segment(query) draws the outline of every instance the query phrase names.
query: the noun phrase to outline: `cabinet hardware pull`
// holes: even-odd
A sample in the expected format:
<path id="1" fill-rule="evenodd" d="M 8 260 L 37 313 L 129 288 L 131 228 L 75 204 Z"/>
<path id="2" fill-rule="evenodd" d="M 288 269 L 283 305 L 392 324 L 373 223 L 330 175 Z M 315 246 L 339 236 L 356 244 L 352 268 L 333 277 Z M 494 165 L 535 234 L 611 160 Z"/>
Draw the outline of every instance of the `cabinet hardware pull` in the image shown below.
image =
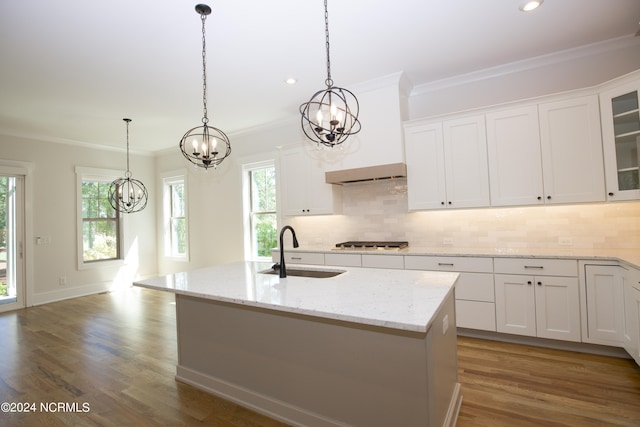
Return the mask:
<path id="1" fill-rule="evenodd" d="M 537 281 L 537 285 L 540 286 L 543 284 L 539 281 L 538 283 Z"/>
<path id="2" fill-rule="evenodd" d="M 610 196 L 614 196 L 614 193 L 613 192 L 609 192 L 608 195 Z"/>
<path id="3" fill-rule="evenodd" d="M 541 266 L 533 266 L 525 265 L 524 268 L 527 269 L 539 269 L 541 270 L 545 267 Z"/>
<path id="4" fill-rule="evenodd" d="M 452 267 L 455 265 L 452 263 L 443 263 L 439 262 L 438 265 L 441 266 L 448 266 Z"/>
<path id="5" fill-rule="evenodd" d="M 552 197 L 551 196 L 547 196 L 547 199 L 550 200 L 551 200 Z"/>
<path id="6" fill-rule="evenodd" d="M 527 281 L 527 284 L 530 285 L 533 283 L 531 281 Z"/>
<path id="7" fill-rule="evenodd" d="M 292 260 L 302 260 L 302 258 L 300 257 L 291 257 Z"/>
<path id="8" fill-rule="evenodd" d="M 539 196 L 538 195 L 537 200 L 542 200 L 542 198 L 543 197 Z"/>

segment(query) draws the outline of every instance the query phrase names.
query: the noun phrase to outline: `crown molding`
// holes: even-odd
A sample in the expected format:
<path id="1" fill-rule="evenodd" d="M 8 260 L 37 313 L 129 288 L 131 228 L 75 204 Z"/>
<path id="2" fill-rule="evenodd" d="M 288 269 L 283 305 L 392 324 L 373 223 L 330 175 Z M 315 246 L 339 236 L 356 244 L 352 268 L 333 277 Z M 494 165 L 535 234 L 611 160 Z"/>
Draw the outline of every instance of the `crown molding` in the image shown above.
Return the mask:
<path id="1" fill-rule="evenodd" d="M 630 35 L 565 50 L 530 58 L 477 71 L 430 82 L 414 86 L 410 95 L 414 96 L 485 80 L 534 69 L 595 55 L 603 53 L 635 46 L 640 46 L 640 38 Z"/>

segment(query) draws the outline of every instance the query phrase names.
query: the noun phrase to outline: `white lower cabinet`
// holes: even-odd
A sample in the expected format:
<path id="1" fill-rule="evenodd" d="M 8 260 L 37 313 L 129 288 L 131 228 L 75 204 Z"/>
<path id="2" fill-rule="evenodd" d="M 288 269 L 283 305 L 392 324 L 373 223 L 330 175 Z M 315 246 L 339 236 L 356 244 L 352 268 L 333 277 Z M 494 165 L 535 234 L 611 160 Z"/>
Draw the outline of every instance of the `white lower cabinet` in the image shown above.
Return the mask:
<path id="1" fill-rule="evenodd" d="M 460 273 L 455 289 L 456 319 L 456 326 L 464 328 L 491 331 L 496 331 L 495 304 L 493 278 L 493 259 L 481 257 L 456 257 L 424 256 L 405 256 L 405 269 L 440 271 L 450 271 Z"/>
<path id="2" fill-rule="evenodd" d="M 325 264 L 334 266 L 355 267 L 362 267 L 362 255 L 355 253 L 335 253 L 325 253 Z"/>
<path id="3" fill-rule="evenodd" d="M 373 268 L 398 269 L 404 269 L 404 256 L 389 255 L 375 254 L 362 254 L 362 267 Z"/>
<path id="4" fill-rule="evenodd" d="M 308 252 L 288 251 L 285 249 L 284 255 L 285 263 L 286 265 L 291 264 L 300 264 L 321 265 L 325 265 L 325 254 L 321 252 Z M 272 250 L 272 261 L 277 263 L 281 260 L 279 260 L 280 254 L 279 250 Z"/>
<path id="5" fill-rule="evenodd" d="M 495 296 L 497 329 L 498 332 L 577 342 L 581 342 L 579 282 L 577 276 L 577 261 L 553 259 L 521 259 L 495 258 L 494 263 Z M 552 274 L 561 274 L 567 277 L 557 276 Z"/>
<path id="6" fill-rule="evenodd" d="M 624 314 L 625 310 L 624 297 L 624 281 L 625 270 L 617 265 L 587 265 L 585 267 L 586 319 L 586 330 L 587 336 L 582 339 L 589 343 L 622 347 L 624 338 Z"/>
<path id="7" fill-rule="evenodd" d="M 636 363 L 640 365 L 640 270 L 630 268 L 626 271 L 624 283 L 624 295 L 625 311 L 623 330 L 623 342 L 625 350 L 633 357 Z"/>
<path id="8" fill-rule="evenodd" d="M 495 281 L 497 331 L 506 333 L 577 342 L 581 342 L 580 323 L 579 292 L 578 279 L 569 277 L 541 276 L 531 276 L 496 274 Z"/>

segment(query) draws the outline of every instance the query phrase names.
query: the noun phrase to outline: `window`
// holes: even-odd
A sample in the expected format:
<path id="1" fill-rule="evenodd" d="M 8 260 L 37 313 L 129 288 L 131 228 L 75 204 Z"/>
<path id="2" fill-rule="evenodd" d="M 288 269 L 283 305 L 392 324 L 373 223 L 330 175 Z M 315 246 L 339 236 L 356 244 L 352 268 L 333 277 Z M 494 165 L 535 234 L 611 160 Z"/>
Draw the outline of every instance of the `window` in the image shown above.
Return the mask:
<path id="1" fill-rule="evenodd" d="M 170 257 L 187 259 L 188 253 L 188 238 L 187 225 L 186 202 L 186 188 L 184 175 L 163 178 L 164 224 L 165 236 L 164 240 L 165 244 L 165 256 Z"/>
<path id="2" fill-rule="evenodd" d="M 81 265 L 85 265 L 101 261 L 121 260 L 121 246 L 120 213 L 110 205 L 108 198 L 108 190 L 111 183 L 118 176 L 115 172 L 84 168 L 77 168 L 77 173 L 79 184 L 79 203 L 81 220 L 79 226 L 79 246 L 81 247 L 79 260 Z"/>
<path id="3" fill-rule="evenodd" d="M 245 258 L 258 260 L 271 257 L 271 249 L 277 246 L 276 184 L 276 176 L 274 162 L 270 161 L 244 166 L 245 176 L 245 212 L 246 216 L 245 227 Z"/>

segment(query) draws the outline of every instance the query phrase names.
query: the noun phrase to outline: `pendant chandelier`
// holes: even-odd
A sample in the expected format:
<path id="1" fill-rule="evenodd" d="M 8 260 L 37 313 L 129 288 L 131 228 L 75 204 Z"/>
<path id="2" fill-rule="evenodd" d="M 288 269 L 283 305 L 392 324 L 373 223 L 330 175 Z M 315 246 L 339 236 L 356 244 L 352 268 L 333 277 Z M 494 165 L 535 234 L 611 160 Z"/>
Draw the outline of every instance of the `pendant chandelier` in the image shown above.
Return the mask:
<path id="1" fill-rule="evenodd" d="M 203 111 L 202 126 L 195 127 L 186 132 L 180 141 L 179 146 L 181 151 L 185 158 L 195 165 L 202 168 L 207 169 L 211 167 L 215 168 L 225 159 L 231 154 L 231 148 L 229 140 L 226 134 L 219 129 L 208 125 L 209 120 L 207 114 L 207 88 L 205 23 L 207 15 L 211 14 L 211 9 L 208 5 L 202 4 L 198 4 L 195 8 L 196 12 L 201 15 L 202 27 L 202 54 L 203 76 Z"/>
<path id="2" fill-rule="evenodd" d="M 108 192 L 108 198 L 111 205 L 114 209 L 122 213 L 134 213 L 142 210 L 146 207 L 148 199 L 148 193 L 146 188 L 141 181 L 131 178 L 131 173 L 129 167 L 129 124 L 132 120 L 127 117 L 122 120 L 126 122 L 127 136 L 126 155 L 127 153 L 127 167 L 124 178 L 118 178 L 111 183 Z"/>
<path id="3" fill-rule="evenodd" d="M 359 110 L 359 102 L 353 93 L 346 89 L 335 86 L 331 77 L 330 62 L 330 51 L 328 17 L 327 0 L 324 0 L 325 14 L 325 26 L 327 69 L 326 88 L 315 93 L 309 101 L 300 106 L 302 128 L 305 134 L 310 140 L 328 147 L 333 147 L 342 143 L 351 135 L 358 133 L 362 127 L 358 120 Z"/>

